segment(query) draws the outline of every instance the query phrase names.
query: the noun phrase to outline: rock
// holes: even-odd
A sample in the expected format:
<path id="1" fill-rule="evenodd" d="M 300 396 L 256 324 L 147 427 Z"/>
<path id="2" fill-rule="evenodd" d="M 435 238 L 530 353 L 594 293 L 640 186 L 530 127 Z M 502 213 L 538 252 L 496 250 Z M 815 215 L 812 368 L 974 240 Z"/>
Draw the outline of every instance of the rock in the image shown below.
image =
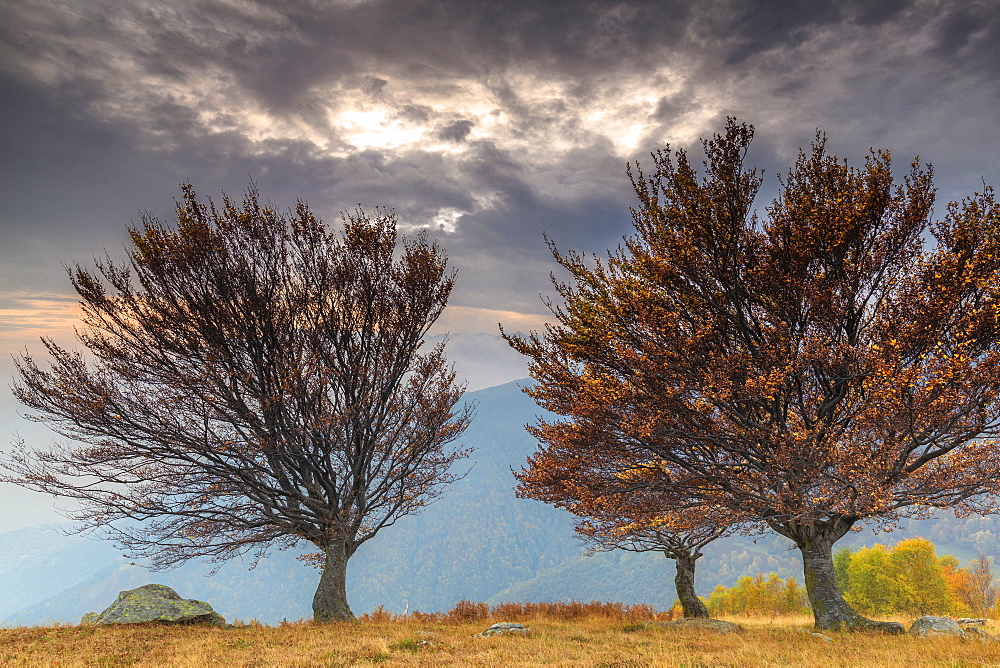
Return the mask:
<path id="1" fill-rule="evenodd" d="M 909 630 L 910 635 L 921 637 L 936 636 L 950 636 L 965 637 L 965 634 L 960 625 L 950 618 L 944 617 L 939 617 L 926 615 L 921 617 L 914 621 Z"/>
<path id="2" fill-rule="evenodd" d="M 964 627 L 969 626 L 983 626 L 986 624 L 987 620 L 983 618 L 956 618 L 954 621 L 964 628 Z"/>
<path id="3" fill-rule="evenodd" d="M 477 634 L 473 634 L 473 637 L 484 637 L 503 634 L 528 635 L 531 629 L 526 627 L 519 623 L 508 623 L 497 623 L 482 632 Z"/>
<path id="4" fill-rule="evenodd" d="M 798 628 L 797 631 L 803 633 L 807 634 L 811 636 L 823 639 L 826 643 L 833 643 L 833 639 L 826 635 L 822 633 L 816 632 L 806 628 Z"/>
<path id="5" fill-rule="evenodd" d="M 183 599 L 172 589 L 163 585 L 149 584 L 132 590 L 122 591 L 114 603 L 98 615 L 94 623 L 103 624 L 156 622 L 182 624 L 195 623 L 204 623 L 221 626 L 225 625 L 225 619 L 213 610 L 207 602 L 190 599 Z"/>
<path id="6" fill-rule="evenodd" d="M 441 641 L 436 639 L 423 639 L 415 641 L 415 646 L 421 648 L 430 648 L 441 649 L 448 648 L 448 645 Z"/>
<path id="7" fill-rule="evenodd" d="M 742 632 L 743 628 L 737 624 L 721 620 L 706 618 L 686 618 L 670 622 L 646 622 L 645 624 L 658 626 L 667 629 L 695 629 L 713 632 L 722 635 L 731 633 Z"/>
<path id="8" fill-rule="evenodd" d="M 87 612 L 81 617 L 80 625 L 92 625 L 98 623 L 99 618 L 99 614 L 96 612 Z"/>
<path id="9" fill-rule="evenodd" d="M 852 631 L 881 633 L 891 635 L 905 634 L 906 630 L 900 622 L 891 622 L 870 620 L 866 620 L 863 624 L 850 627 Z"/>
<path id="10" fill-rule="evenodd" d="M 988 642 L 992 642 L 996 639 L 984 629 L 977 625 L 974 625 L 963 628 L 965 638 L 970 640 L 974 638 L 984 643 Z"/>

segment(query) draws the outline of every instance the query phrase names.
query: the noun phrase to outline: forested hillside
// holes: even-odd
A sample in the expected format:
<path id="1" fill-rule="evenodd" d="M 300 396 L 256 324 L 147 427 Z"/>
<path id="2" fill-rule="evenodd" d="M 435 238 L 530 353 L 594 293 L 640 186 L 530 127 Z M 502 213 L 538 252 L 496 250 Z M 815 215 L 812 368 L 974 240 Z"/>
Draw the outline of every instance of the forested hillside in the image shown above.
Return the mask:
<path id="1" fill-rule="evenodd" d="M 538 408 L 520 390 L 516 382 L 468 394 L 469 400 L 478 402 L 478 414 L 464 441 L 477 450 L 463 467 L 472 469 L 445 496 L 418 516 L 404 519 L 361 548 L 350 564 L 348 592 L 354 612 L 361 614 L 382 605 L 394 612 L 447 610 L 460 599 L 499 601 L 608 600 L 668 607 L 673 603 L 673 563 L 659 554 L 601 553 L 589 556 L 573 533 L 571 516 L 539 502 L 514 498 L 511 468 L 519 468 L 536 445 L 522 427 L 533 420 Z M 210 567 L 193 562 L 177 570 L 153 574 L 123 558 L 111 543 L 73 536 L 62 536 L 49 527 L 18 530 L 0 535 L 0 622 L 9 625 L 28 625 L 51 621 L 77 622 L 84 612 L 105 608 L 121 590 L 152 582 L 170 585 L 183 596 L 207 600 L 228 619 L 257 619 L 266 623 L 309 617 L 318 571 L 295 559 L 297 552 L 276 552 L 248 572 L 246 562 L 232 561 L 211 577 L 203 577 Z M 781 577 L 801 577 L 800 559 L 787 540 L 771 535 L 758 538 L 736 537 L 713 542 L 698 563 L 697 590 L 705 596 L 719 584 L 730 586 L 741 576 L 774 571 Z M 997 517 L 914 521 L 908 530 L 874 536 L 868 531 L 853 534 L 838 543 L 837 548 L 895 542 L 906 536 L 921 535 L 935 542 L 939 554 L 954 554 L 963 565 L 980 551 L 996 555 L 1000 525 Z"/>

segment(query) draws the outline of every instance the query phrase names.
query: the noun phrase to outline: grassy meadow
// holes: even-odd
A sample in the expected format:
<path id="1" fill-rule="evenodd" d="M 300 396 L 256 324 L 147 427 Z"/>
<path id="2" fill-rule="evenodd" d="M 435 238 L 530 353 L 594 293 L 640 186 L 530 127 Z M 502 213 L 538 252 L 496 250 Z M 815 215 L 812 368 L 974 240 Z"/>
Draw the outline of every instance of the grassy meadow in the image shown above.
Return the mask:
<path id="1" fill-rule="evenodd" d="M 645 606 L 630 607 L 611 604 L 569 605 L 508 605 L 489 610 L 482 604 L 467 604 L 448 613 L 431 615 L 416 613 L 400 617 L 382 613 L 363 616 L 359 622 L 323 625 L 300 621 L 273 627 L 240 623 L 231 628 L 153 625 L 27 627 L 0 629 L 0 665 L 7 666 L 353 666 L 357 665 L 554 666 L 846 666 L 1000 666 L 1000 642 L 984 643 L 974 640 L 830 633 L 832 644 L 796 629 L 811 626 L 811 617 L 774 617 L 728 618 L 745 626 L 744 633 L 723 635 L 642 625 L 655 614 Z M 529 636 L 472 637 L 495 621 L 519 621 L 532 629 Z M 988 632 L 1000 633 L 1000 624 L 991 621 Z M 661 620 L 669 618 L 660 612 L 654 616 Z"/>

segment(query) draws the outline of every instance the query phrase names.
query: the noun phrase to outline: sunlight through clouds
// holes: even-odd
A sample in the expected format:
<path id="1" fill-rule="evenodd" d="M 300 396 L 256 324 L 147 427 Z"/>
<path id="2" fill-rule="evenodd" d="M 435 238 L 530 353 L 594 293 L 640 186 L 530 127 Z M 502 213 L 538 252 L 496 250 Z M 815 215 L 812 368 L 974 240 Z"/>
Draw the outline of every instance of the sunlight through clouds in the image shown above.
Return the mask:
<path id="1" fill-rule="evenodd" d="M 391 117 L 390 109 L 382 107 L 367 111 L 351 109 L 340 112 L 331 118 L 331 131 L 358 149 L 392 149 L 407 145 L 418 143 L 426 134 L 426 129 Z"/>
<path id="2" fill-rule="evenodd" d="M 197 3 L 95 0 L 11 0 L 0 7 L 0 79 L 11 82 L 6 121 L 13 146 L 4 180 L 7 223 L 22 248 L 35 235 L 43 246 L 86 228 L 101 229 L 83 255 L 121 244 L 115 235 L 141 207 L 169 219 L 177 182 L 190 179 L 207 197 L 239 193 L 249 175 L 282 205 L 303 196 L 331 223 L 359 201 L 397 209 L 402 227 L 439 235 L 461 273 L 455 296 L 463 302 L 515 313 L 536 308 L 538 294 L 549 290 L 550 259 L 541 233 L 569 247 L 598 249 L 617 243 L 628 228 L 629 187 L 623 169 L 666 143 L 693 151 L 732 114 L 757 126 L 759 163 L 773 175 L 820 128 L 828 131 L 843 154 L 862 159 L 869 146 L 890 146 L 907 158 L 918 152 L 956 182 L 941 181 L 943 199 L 995 173 L 996 138 L 980 130 L 996 123 L 998 21 L 985 2 L 952 7 L 930 0 L 797 4 L 756 2 L 492 3 L 344 0 L 335 3 L 204 0 Z M 60 273 L 59 262 L 76 257 L 68 251 L 18 266 L 15 282 L 28 284 Z M 39 319 L 52 311 L 37 303 Z"/>
<path id="3" fill-rule="evenodd" d="M 462 216 L 467 214 L 468 212 L 452 208 L 442 208 L 433 219 L 433 226 L 442 231 L 449 234 L 456 232 L 458 223 Z"/>
<path id="4" fill-rule="evenodd" d="M 242 136 L 253 152 L 265 150 L 264 143 L 297 142 L 311 146 L 320 155 L 342 158 L 364 151 L 396 152 L 417 150 L 460 158 L 472 142 L 487 142 L 501 151 L 516 153 L 525 165 L 555 164 L 583 146 L 609 145 L 620 158 L 627 158 L 647 144 L 676 138 L 674 129 L 655 116 L 659 98 L 676 91 L 683 64 L 660 65 L 655 71 L 633 72 L 628 64 L 576 78 L 558 77 L 547 71 L 500 65 L 464 71 L 416 63 L 373 61 L 371 69 L 356 66 L 351 73 L 323 72 L 320 62 L 287 63 L 288 73 L 253 72 L 240 60 L 257 53 L 315 51 L 314 39 L 281 12 L 228 2 L 229 22 L 216 17 L 199 23 L 182 7 L 166 8 L 148 0 L 132 8 L 110 8 L 101 17 L 101 32 L 70 35 L 65 23 L 71 15 L 82 26 L 96 20 L 86 9 L 17 7 L 14 16 L 34 31 L 28 48 L 4 51 L 6 67 L 52 86 L 83 82 L 92 90 L 86 103 L 91 112 L 109 121 L 136 125 L 154 150 L 168 148 L 178 141 L 178 134 Z M 271 88 L 289 87 L 284 96 L 254 94 L 266 77 L 277 77 Z M 462 136 L 447 136 L 445 129 L 456 122 L 469 123 Z M 697 110 L 700 119 L 716 115 L 716 107 Z M 295 85 L 311 68 L 314 80 Z"/>

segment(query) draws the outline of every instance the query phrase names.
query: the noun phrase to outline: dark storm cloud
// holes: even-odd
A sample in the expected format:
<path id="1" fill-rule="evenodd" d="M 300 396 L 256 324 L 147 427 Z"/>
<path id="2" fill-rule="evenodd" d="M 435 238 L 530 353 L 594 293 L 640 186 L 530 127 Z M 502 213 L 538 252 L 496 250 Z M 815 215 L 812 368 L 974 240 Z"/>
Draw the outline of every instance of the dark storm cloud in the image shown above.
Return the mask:
<path id="1" fill-rule="evenodd" d="M 463 120 L 455 121 L 441 128 L 437 134 L 440 139 L 455 142 L 462 142 L 467 138 L 472 129 L 473 125 L 472 121 Z"/>
<path id="2" fill-rule="evenodd" d="M 726 63 L 732 65 L 765 51 L 796 46 L 808 40 L 815 31 L 824 27 L 853 23 L 873 27 L 898 18 L 903 11 L 913 4 L 910 0 L 854 0 L 843 2 L 816 2 L 812 0 L 780 0 L 769 2 L 765 1 L 730 4 L 734 12 L 721 11 L 713 19 L 716 39 L 729 43 Z"/>
<path id="3" fill-rule="evenodd" d="M 735 114 L 760 128 L 752 157 L 773 173 L 785 169 L 818 126 L 830 132 L 832 149 L 859 160 L 870 146 L 891 146 L 904 162 L 917 153 L 935 163 L 946 195 L 974 188 L 980 176 L 996 182 L 999 21 L 996 2 L 851 1 L 489 2 L 467 0 L 319 3 L 216 0 L 189 3 L 14 0 L 0 8 L 1 123 L 0 220 L 4 226 L 5 287 L 62 277 L 57 263 L 86 244 L 85 256 L 122 242 L 122 227 L 143 208 L 167 217 L 179 181 L 192 180 L 203 194 L 238 193 L 253 175 L 266 195 L 287 205 L 300 195 L 328 220 L 359 203 L 395 206 L 402 222 L 435 230 L 463 272 L 455 299 L 463 305 L 537 310 L 537 292 L 546 292 L 550 260 L 540 234 L 544 230 L 564 247 L 598 250 L 614 245 L 627 228 L 630 193 L 623 166 L 666 141 L 690 146 Z M 24 262 L 21 247 L 59 260 Z"/>
<path id="4" fill-rule="evenodd" d="M 685 30 L 688 2 L 640 2 L 620 3 L 594 2 L 473 2 L 454 0 L 414 2 L 363 2 L 317 14 L 314 3 L 287 3 L 281 11 L 303 41 L 317 46 L 315 56 L 302 64 L 308 69 L 325 72 L 344 71 L 330 66 L 325 57 L 331 53 L 358 54 L 354 62 L 363 63 L 373 60 L 394 70 L 418 65 L 451 75 L 484 74 L 509 67 L 534 67 L 581 74 L 615 65 L 623 59 L 652 58 L 655 45 L 678 40 Z"/>

